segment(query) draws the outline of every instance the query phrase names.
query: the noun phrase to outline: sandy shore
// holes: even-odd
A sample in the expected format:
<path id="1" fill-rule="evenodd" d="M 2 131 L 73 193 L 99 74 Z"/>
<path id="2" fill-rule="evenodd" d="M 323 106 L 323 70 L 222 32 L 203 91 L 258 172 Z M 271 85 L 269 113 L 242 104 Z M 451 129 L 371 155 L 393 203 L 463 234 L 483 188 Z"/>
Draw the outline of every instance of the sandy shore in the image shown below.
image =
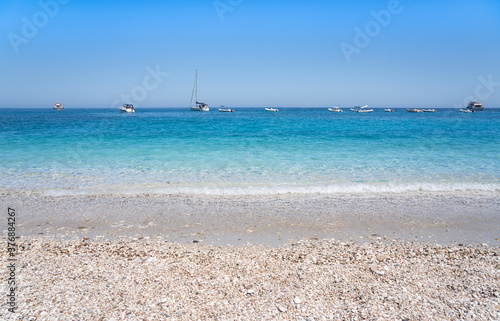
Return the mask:
<path id="1" fill-rule="evenodd" d="M 17 289 L 18 314 L 8 313 L 6 303 L 2 300 L 0 319 L 43 320 L 334 320 L 498 320 L 500 316 L 500 249 L 496 247 L 459 245 L 436 245 L 402 242 L 387 242 L 359 243 L 330 240 L 304 241 L 276 248 L 251 245 L 240 247 L 225 246 L 220 247 L 197 244 L 183 245 L 171 242 L 121 241 L 106 242 L 49 240 L 41 238 L 20 238 L 19 243 Z M 2 267 L 6 266 L 6 251 L 3 250 Z M 5 286 L 0 294 L 5 298 Z"/>
<path id="2" fill-rule="evenodd" d="M 183 195 L 81 196 L 51 197 L 21 194 L 0 197 L 1 203 L 15 208 L 18 214 L 18 234 L 25 236 L 47 236 L 64 239 L 80 239 L 85 236 L 95 240 L 139 239 L 175 241 L 181 243 L 190 243 L 195 240 L 214 245 L 242 245 L 248 242 L 273 246 L 286 244 L 290 241 L 308 238 L 333 238 L 345 240 L 357 240 L 379 238 L 426 241 L 473 243 L 486 243 L 492 246 L 500 246 L 500 192 L 415 192 L 402 194 L 368 194 L 310 195 L 294 194 L 250 196 L 246 195 L 234 196 Z"/>

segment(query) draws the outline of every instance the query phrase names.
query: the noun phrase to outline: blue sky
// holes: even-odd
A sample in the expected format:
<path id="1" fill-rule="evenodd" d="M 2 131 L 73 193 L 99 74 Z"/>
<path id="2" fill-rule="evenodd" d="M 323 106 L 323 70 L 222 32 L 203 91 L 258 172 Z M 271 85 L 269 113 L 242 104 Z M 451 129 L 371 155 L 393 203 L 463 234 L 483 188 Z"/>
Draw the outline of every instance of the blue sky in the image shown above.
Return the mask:
<path id="1" fill-rule="evenodd" d="M 57 99 L 66 107 L 113 107 L 129 101 L 139 107 L 183 107 L 189 105 L 195 72 L 198 68 L 198 98 L 212 106 L 290 106 L 305 107 L 369 105 L 375 107 L 457 107 L 472 96 L 477 96 L 488 107 L 500 107 L 500 0 L 491 0 L 311 1 L 216 0 L 180 1 L 102 1 L 65 0 L 17 1 L 0 0 L 0 107 L 51 107 Z"/>

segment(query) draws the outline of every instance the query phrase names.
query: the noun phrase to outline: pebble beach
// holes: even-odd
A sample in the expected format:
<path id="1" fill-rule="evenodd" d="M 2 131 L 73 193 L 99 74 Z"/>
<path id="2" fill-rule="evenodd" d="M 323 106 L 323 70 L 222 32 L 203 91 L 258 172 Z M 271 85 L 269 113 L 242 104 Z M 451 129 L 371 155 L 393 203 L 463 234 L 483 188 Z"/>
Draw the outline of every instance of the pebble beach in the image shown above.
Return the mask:
<path id="1" fill-rule="evenodd" d="M 18 313 L 5 313 L 7 307 L 3 303 L 0 318 L 7 320 L 296 320 L 498 320 L 500 316 L 500 249 L 485 246 L 424 244 L 420 243 L 380 241 L 359 243 L 330 240 L 306 240 L 276 248 L 255 245 L 218 247 L 196 244 L 185 245 L 169 242 L 119 241 L 98 243 L 90 240 L 72 241 L 55 241 L 42 238 L 26 238 L 19 241 L 19 266 Z"/>
<path id="2" fill-rule="evenodd" d="M 498 218 L 499 198 L 496 192 L 468 193 L 422 193 L 407 195 L 354 194 L 336 195 L 211 196 L 170 195 L 49 197 L 31 194 L 3 195 L 2 202 L 17 210 L 16 313 L 8 312 L 7 300 L 2 301 L 0 319 L 11 320 L 496 320 L 500 318 L 500 258 Z M 3 246 L 1 282 L 6 285 L 9 252 Z M 5 299 L 7 288 L 2 287 L 0 294 Z"/>

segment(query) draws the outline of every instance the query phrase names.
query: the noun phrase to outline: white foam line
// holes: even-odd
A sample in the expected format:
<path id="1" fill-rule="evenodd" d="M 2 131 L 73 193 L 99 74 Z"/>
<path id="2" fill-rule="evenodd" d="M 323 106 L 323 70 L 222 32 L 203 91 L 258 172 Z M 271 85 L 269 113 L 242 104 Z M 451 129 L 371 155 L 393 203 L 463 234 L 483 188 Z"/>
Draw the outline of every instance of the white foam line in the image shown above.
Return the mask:
<path id="1" fill-rule="evenodd" d="M 167 195 L 177 194 L 204 195 L 261 195 L 296 194 L 324 194 L 353 193 L 357 194 L 370 193 L 402 193 L 419 191 L 440 192 L 463 191 L 500 191 L 500 184 L 486 183 L 465 183 L 436 183 L 384 184 L 370 184 L 366 183 L 347 184 L 324 186 L 282 186 L 278 187 L 268 186 L 228 187 L 218 187 L 204 186 L 194 187 L 180 186 L 158 187 L 133 186 L 97 188 L 71 189 L 49 189 L 41 194 L 55 197 L 60 196 L 99 195 L 133 195 L 144 194 Z"/>

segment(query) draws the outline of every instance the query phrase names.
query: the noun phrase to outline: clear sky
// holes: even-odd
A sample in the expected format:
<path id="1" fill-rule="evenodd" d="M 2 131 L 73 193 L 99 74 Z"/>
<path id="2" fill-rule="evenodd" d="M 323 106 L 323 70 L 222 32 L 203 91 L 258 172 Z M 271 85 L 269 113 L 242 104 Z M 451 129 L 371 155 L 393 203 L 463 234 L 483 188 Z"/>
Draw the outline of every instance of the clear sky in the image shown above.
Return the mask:
<path id="1" fill-rule="evenodd" d="M 182 107 L 189 106 L 196 68 L 198 71 L 198 99 L 212 106 L 224 105 L 233 107 L 290 106 L 305 107 L 369 105 L 375 107 L 457 107 L 474 95 L 488 107 L 500 107 L 500 0 L 391 0 L 351 1 L 245 0 L 121 1 L 66 0 L 16 1 L 0 0 L 0 107 L 51 107 L 57 99 L 66 107 L 115 107 L 129 101 L 139 107 Z"/>

